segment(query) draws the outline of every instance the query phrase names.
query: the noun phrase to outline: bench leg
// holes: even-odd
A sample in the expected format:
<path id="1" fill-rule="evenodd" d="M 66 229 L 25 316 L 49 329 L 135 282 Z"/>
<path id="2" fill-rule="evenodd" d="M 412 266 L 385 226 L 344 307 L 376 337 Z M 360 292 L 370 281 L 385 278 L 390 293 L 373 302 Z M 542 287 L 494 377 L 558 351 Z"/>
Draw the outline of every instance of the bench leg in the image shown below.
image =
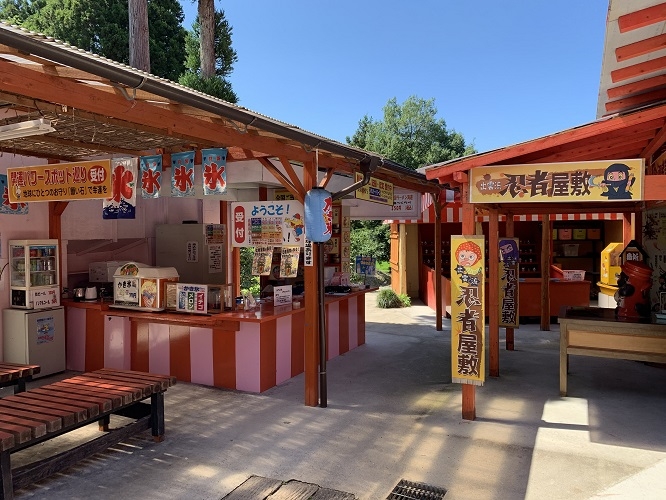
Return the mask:
<path id="1" fill-rule="evenodd" d="M 110 415 L 107 415 L 98 420 L 99 430 L 99 431 L 104 432 L 109 432 L 110 428 Z"/>
<path id="2" fill-rule="evenodd" d="M 25 379 L 22 378 L 17 380 L 17 382 L 14 386 L 14 394 L 20 393 L 26 391 L 26 383 Z"/>
<path id="3" fill-rule="evenodd" d="M 1 497 L 2 500 L 9 500 L 13 499 L 13 484 L 11 466 L 10 451 L 0 452 L 0 471 L 2 483 L 2 487 L 0 491 Z"/>
<path id="4" fill-rule="evenodd" d="M 164 439 L 165 426 L 164 421 L 164 392 L 159 392 L 151 395 L 151 418 L 152 434 L 154 442 L 162 442 Z"/>

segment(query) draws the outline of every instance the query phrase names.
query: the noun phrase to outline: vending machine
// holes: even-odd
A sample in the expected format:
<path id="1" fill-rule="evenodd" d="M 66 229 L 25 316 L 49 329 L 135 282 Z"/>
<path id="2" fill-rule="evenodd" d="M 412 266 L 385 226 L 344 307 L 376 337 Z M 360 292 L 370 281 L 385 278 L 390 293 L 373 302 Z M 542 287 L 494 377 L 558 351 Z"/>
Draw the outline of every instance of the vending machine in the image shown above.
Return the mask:
<path id="1" fill-rule="evenodd" d="M 56 307 L 60 305 L 59 261 L 59 245 L 57 239 L 48 239 L 44 240 L 9 240 L 10 301 L 11 308 L 32 309 L 39 309 Z"/>

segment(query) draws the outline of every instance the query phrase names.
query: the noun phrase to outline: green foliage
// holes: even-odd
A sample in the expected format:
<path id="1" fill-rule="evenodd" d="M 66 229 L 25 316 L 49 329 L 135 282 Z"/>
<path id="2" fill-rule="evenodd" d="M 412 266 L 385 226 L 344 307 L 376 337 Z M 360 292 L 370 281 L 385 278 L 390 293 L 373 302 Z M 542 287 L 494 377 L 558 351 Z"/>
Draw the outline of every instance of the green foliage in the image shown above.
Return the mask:
<path id="1" fill-rule="evenodd" d="M 0 0 L 0 17 L 27 29 L 45 34 L 80 48 L 119 62 L 129 64 L 129 25 L 128 2 L 113 0 Z M 155 75 L 175 81 L 185 70 L 185 40 L 186 30 L 181 26 L 185 16 L 178 0 L 148 0 L 149 35 L 151 71 Z"/>
<path id="2" fill-rule="evenodd" d="M 379 271 L 387 273 L 390 271 L 390 265 L 389 261 L 377 261 L 375 267 L 377 271 Z"/>
<path id="3" fill-rule="evenodd" d="M 378 261 L 387 261 L 390 257 L 390 227 L 380 221 L 367 221 L 351 220 L 351 227 L 350 235 L 351 243 L 351 260 L 355 263 L 356 256 L 360 255 L 373 257 Z"/>
<path id="4" fill-rule="evenodd" d="M 411 298 L 406 294 L 399 294 L 398 296 L 402 304 L 402 307 L 410 307 L 411 305 Z"/>
<path id="5" fill-rule="evenodd" d="M 252 263 L 255 251 L 254 247 L 242 247 L 240 250 L 240 286 L 241 290 L 248 290 L 253 295 L 258 296 L 260 293 L 260 280 L 258 276 L 252 276 Z"/>
<path id="6" fill-rule="evenodd" d="M 436 118 L 437 112 L 433 99 L 426 100 L 411 96 L 400 106 L 395 98 L 389 100 L 384 108 L 384 118 L 380 121 L 375 121 L 366 115 L 359 122 L 358 128 L 352 137 L 346 137 L 347 142 L 354 146 L 378 153 L 387 158 L 412 169 L 475 153 L 473 145 L 466 145 L 462 135 L 452 130 L 447 130 L 445 120 Z"/>
<path id="7" fill-rule="evenodd" d="M 377 297 L 377 307 L 382 308 L 398 308 L 403 307 L 403 302 L 399 296 L 392 289 L 388 288 L 383 288 L 379 290 Z"/>
<path id="8" fill-rule="evenodd" d="M 232 89 L 231 84 L 222 77 L 216 76 L 209 78 L 202 78 L 199 74 L 187 71 L 178 80 L 180 84 L 218 98 L 234 103 L 238 103 L 238 97 Z"/>
<path id="9" fill-rule="evenodd" d="M 225 78 L 230 75 L 233 70 L 233 64 L 238 60 L 236 51 L 233 49 L 231 40 L 233 29 L 225 18 L 224 10 L 215 10 L 215 48 L 214 46 L 216 75 L 221 78 Z M 187 32 L 186 43 L 186 57 L 185 64 L 187 71 L 198 74 L 201 68 L 200 47 L 200 27 L 198 17 L 192 25 L 192 30 Z"/>

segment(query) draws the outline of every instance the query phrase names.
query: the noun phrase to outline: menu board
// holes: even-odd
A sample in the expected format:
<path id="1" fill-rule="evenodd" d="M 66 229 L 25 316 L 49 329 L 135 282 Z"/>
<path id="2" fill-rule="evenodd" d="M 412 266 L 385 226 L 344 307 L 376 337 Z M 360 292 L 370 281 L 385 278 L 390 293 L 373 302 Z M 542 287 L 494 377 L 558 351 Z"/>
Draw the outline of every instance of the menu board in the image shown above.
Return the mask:
<path id="1" fill-rule="evenodd" d="M 261 202 L 235 202 L 231 204 L 233 225 L 231 241 L 234 247 L 260 246 L 265 245 L 276 246 L 289 245 L 303 247 L 305 240 L 304 208 L 302 203 L 295 201 L 276 201 Z"/>

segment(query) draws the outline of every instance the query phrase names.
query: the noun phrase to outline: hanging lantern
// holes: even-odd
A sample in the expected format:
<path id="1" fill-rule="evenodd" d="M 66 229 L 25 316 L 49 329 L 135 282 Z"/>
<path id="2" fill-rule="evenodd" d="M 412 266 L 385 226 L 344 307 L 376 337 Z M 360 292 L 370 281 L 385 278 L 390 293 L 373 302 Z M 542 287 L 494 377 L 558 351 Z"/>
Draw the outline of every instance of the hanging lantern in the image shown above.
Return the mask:
<path id="1" fill-rule="evenodd" d="M 315 187 L 306 193 L 304 203 L 305 229 L 306 238 L 311 241 L 316 242 L 324 242 L 330 240 L 332 233 L 332 218 L 333 214 L 332 207 L 332 194 L 323 188 Z"/>

